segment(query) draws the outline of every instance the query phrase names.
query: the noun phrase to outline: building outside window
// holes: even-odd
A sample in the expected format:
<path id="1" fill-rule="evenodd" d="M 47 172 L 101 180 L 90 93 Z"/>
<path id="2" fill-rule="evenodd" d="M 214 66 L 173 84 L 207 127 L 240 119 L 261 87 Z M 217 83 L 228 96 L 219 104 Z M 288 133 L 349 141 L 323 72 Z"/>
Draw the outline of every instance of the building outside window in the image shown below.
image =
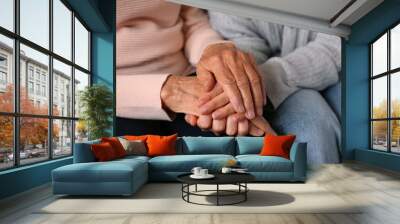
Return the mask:
<path id="1" fill-rule="evenodd" d="M 32 81 L 29 81 L 28 84 L 28 90 L 29 94 L 33 94 L 34 92 L 34 85 Z"/>
<path id="2" fill-rule="evenodd" d="M 29 79 L 33 80 L 34 78 L 34 70 L 32 66 L 29 66 L 29 72 L 28 70 L 29 78 Z"/>
<path id="3" fill-rule="evenodd" d="M 6 169 L 72 155 L 74 141 L 87 140 L 86 127 L 78 121 L 79 115 L 72 106 L 79 102 L 79 91 L 91 83 L 81 80 L 90 80 L 90 33 L 88 29 L 66 3 L 60 0 L 19 0 L 17 4 L 11 0 L 0 3 L 6 8 L 18 7 L 10 11 L 10 16 L 14 17 L 21 16 L 13 20 L 19 21 L 17 29 L 0 30 L 0 84 L 4 83 L 12 88 L 0 88 L 0 121 L 2 128 L 0 135 L 0 170 Z M 14 76 L 18 78 L 19 88 L 15 88 Z M 20 61 L 13 61 L 16 53 Z M 79 86 L 79 88 L 64 88 L 67 86 Z M 14 111 L 14 105 L 17 105 L 18 111 Z M 49 85 L 52 78 L 54 85 Z M 20 95 L 14 92 L 20 90 Z M 62 103 L 58 98 L 62 96 Z M 14 98 L 15 94 L 20 98 Z M 37 133 L 34 137 L 31 133 Z M 59 81 L 64 82 L 61 86 Z M 17 71 L 13 70 L 18 67 Z M 79 73 L 78 77 L 74 76 Z M 16 49 L 20 49 L 17 53 Z"/>
<path id="4" fill-rule="evenodd" d="M 42 90 L 41 88 L 42 92 L 42 96 L 44 96 L 45 98 L 46 94 L 46 86 L 42 85 Z"/>
<path id="5" fill-rule="evenodd" d="M 370 123 L 371 125 L 371 149 L 395 153 L 400 153 L 400 68 L 400 23 L 390 29 L 380 36 L 370 45 L 371 65 L 370 83 L 371 109 Z"/>
<path id="6" fill-rule="evenodd" d="M 37 69 L 36 72 L 36 80 L 39 81 L 40 81 L 40 70 Z"/>
<path id="7" fill-rule="evenodd" d="M 0 84 L 2 85 L 6 85 L 7 83 L 7 76 L 6 72 L 2 71 L 0 71 Z"/>
<path id="8" fill-rule="evenodd" d="M 0 91 L 5 91 L 5 90 L 7 86 L 7 64 L 8 64 L 7 60 L 7 56 L 3 54 L 0 54 Z"/>
<path id="9" fill-rule="evenodd" d="M 47 74 L 43 73 L 42 72 L 41 78 L 42 76 L 42 82 L 46 82 L 46 80 Z"/>

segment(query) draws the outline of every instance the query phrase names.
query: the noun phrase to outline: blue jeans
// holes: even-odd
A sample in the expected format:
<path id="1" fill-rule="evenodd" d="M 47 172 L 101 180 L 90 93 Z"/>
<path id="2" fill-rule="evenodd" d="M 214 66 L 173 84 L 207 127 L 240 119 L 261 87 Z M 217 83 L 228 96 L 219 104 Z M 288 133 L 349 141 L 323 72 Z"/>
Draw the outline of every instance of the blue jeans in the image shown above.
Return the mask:
<path id="1" fill-rule="evenodd" d="M 338 163 L 340 160 L 340 148 L 341 128 L 339 120 L 340 114 L 340 83 L 329 88 L 323 92 L 307 89 L 300 90 L 290 96 L 267 118 L 273 127 L 277 132 L 286 134 L 290 133 L 296 135 L 296 141 L 307 142 L 307 150 L 308 164 L 315 165 L 325 163 Z"/>

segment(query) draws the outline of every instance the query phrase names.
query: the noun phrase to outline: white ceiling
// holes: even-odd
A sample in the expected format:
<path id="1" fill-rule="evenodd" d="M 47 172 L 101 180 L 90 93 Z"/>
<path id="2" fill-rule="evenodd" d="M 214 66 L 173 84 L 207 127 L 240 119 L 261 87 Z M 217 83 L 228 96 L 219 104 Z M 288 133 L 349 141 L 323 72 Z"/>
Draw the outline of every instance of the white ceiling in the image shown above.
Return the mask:
<path id="1" fill-rule="evenodd" d="M 350 2 L 352 0 L 253 0 L 249 1 L 233 0 L 226 0 L 229 1 L 239 3 L 244 3 L 260 7 L 268 8 L 304 16 L 308 16 L 329 21 L 332 17 Z"/>
<path id="2" fill-rule="evenodd" d="M 209 10 L 213 10 L 220 11 L 225 13 L 260 19 L 271 22 L 331 34 L 347 38 L 351 31 L 349 27 L 382 2 L 384 0 L 167 0 L 176 3 L 189 5 Z"/>

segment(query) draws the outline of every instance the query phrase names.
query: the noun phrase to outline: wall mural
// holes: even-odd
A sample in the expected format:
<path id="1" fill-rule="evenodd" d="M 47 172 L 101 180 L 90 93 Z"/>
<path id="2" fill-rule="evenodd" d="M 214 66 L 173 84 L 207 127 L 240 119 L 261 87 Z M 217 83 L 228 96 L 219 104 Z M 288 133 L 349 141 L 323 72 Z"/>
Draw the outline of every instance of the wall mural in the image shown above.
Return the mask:
<path id="1" fill-rule="evenodd" d="M 181 136 L 211 136 L 222 135 L 237 136 L 241 135 L 262 136 L 269 134 L 296 134 L 297 140 L 307 142 L 311 162 L 339 162 L 340 141 L 340 89 L 339 74 L 341 70 L 341 41 L 339 37 L 243 17 L 195 8 L 162 1 L 153 1 L 135 2 L 123 0 L 117 2 L 117 62 L 117 135 L 130 134 L 134 135 L 151 134 L 167 135 L 177 133 Z"/>

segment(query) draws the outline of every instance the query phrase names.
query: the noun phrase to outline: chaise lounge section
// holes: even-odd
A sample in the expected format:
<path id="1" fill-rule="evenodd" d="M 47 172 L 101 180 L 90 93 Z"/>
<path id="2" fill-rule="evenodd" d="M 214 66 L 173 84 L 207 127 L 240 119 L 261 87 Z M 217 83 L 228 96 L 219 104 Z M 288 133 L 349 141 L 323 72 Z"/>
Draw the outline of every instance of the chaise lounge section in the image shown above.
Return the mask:
<path id="1" fill-rule="evenodd" d="M 260 150 L 263 145 L 263 137 L 182 137 L 177 140 L 176 147 L 177 155 L 159 156 L 151 158 L 146 156 L 128 156 L 121 159 L 105 162 L 96 162 L 95 158 L 91 151 L 91 145 L 100 141 L 94 141 L 75 144 L 74 163 L 69 165 L 58 168 L 52 171 L 53 183 L 53 194 L 80 195 L 132 195 L 142 186 L 149 181 L 155 182 L 170 181 L 176 181 L 176 177 L 181 174 L 190 172 L 192 168 L 198 166 L 206 168 L 213 172 L 217 172 L 231 160 L 236 160 L 241 167 L 246 169 L 256 177 L 256 181 L 263 182 L 304 182 L 306 178 L 307 161 L 306 152 L 306 143 L 294 143 L 291 148 L 290 159 L 273 156 L 259 156 Z"/>

